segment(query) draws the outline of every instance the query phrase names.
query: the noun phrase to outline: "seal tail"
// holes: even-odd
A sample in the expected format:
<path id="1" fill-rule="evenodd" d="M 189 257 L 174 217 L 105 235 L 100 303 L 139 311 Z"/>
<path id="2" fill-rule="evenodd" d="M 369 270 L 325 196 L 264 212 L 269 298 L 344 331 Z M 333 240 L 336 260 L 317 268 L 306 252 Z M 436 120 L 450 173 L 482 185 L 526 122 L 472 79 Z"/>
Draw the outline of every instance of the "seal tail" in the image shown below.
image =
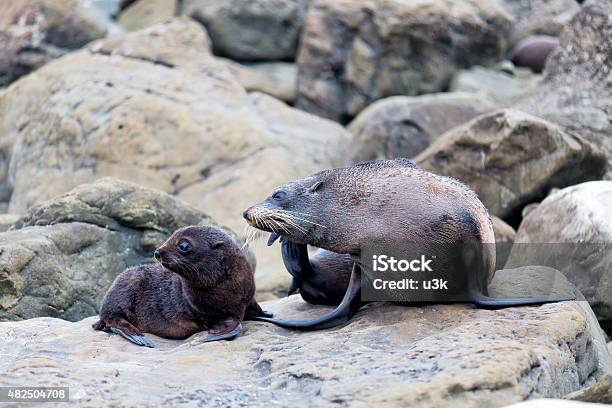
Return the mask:
<path id="1" fill-rule="evenodd" d="M 272 323 L 281 327 L 299 330 L 308 331 L 326 329 L 338 326 L 348 322 L 357 311 L 363 304 L 360 299 L 361 287 L 361 269 L 355 262 L 351 275 L 348 288 L 341 303 L 332 312 L 317 318 L 309 320 L 280 320 L 261 317 L 254 318 L 254 320 L 262 321 Z"/>
<path id="2" fill-rule="evenodd" d="M 547 303 L 552 303 L 566 301 L 571 301 L 576 299 L 576 297 L 572 295 L 561 296 L 541 297 L 517 298 L 494 298 L 478 293 L 472 293 L 472 303 L 479 307 L 486 309 L 499 309 L 508 307 L 521 306 L 539 305 Z"/>

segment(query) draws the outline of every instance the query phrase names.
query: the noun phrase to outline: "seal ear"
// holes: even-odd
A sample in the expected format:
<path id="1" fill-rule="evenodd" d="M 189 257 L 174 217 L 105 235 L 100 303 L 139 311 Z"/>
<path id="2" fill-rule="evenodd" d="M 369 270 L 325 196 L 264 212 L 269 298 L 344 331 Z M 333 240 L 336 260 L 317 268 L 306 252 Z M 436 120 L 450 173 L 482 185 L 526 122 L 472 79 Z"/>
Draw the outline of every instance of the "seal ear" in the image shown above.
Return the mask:
<path id="1" fill-rule="evenodd" d="M 214 249 L 218 248 L 224 245 L 224 242 L 222 241 L 214 241 L 216 242 L 212 242 L 210 245 L 211 248 Z"/>
<path id="2" fill-rule="evenodd" d="M 317 181 L 319 182 L 315 182 L 310 188 L 309 191 L 312 193 L 316 192 L 322 185 L 324 183 L 321 181 Z"/>

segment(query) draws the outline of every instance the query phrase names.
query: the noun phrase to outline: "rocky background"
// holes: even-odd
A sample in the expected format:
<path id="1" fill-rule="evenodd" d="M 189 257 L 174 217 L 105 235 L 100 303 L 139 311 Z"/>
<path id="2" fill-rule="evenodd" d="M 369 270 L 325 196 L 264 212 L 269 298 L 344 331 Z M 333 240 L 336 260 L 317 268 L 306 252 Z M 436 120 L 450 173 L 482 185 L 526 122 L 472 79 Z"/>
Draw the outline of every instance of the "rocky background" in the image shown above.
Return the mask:
<path id="1" fill-rule="evenodd" d="M 535 0 L 0 0 L 0 356 L 0 385 L 71 385 L 71 399 L 80 406 L 189 405 L 354 405 L 495 407 L 541 398 L 567 399 L 526 402 L 524 406 L 580 406 L 586 403 L 612 403 L 612 364 L 605 330 L 612 331 L 612 0 Z M 538 288 L 538 279 L 554 268 L 562 273 L 551 290 L 577 291 L 579 301 L 493 311 L 479 310 L 470 305 L 411 307 L 372 305 L 344 328 L 314 333 L 296 333 L 260 323 L 245 322 L 245 334 L 232 342 L 199 344 L 197 335 L 183 342 L 153 338 L 157 349 L 141 350 L 116 337 L 93 331 L 89 327 L 110 282 L 127 266 L 151 261 L 151 251 L 178 227 L 201 223 L 223 225 L 241 242 L 245 233 L 241 212 L 284 182 L 324 169 L 363 161 L 407 156 L 429 171 L 458 178 L 475 190 L 492 215 L 498 247 L 498 270 L 491 291 L 498 296 L 550 293 L 550 285 Z M 298 296 L 280 300 L 290 281 L 276 247 L 268 248 L 259 239 L 249 245 L 260 300 L 279 316 L 311 316 L 325 309 L 304 304 Z M 559 42 L 540 73 L 508 61 L 512 48 L 534 35 L 548 35 Z"/>

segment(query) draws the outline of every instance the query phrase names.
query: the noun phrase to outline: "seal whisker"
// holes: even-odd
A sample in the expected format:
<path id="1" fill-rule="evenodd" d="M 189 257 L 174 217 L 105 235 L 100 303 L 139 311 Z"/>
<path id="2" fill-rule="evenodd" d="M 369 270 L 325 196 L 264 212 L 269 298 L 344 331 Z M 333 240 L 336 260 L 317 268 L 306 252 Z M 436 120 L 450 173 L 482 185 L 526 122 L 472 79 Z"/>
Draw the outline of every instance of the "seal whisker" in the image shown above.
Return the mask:
<path id="1" fill-rule="evenodd" d="M 318 217 L 318 215 L 309 214 L 296 211 L 292 210 L 276 209 L 274 209 L 274 211 L 285 212 L 294 214 L 298 214 L 304 216 L 314 217 Z"/>
<path id="2" fill-rule="evenodd" d="M 241 248 L 242 249 L 243 249 L 249 246 L 249 245 L 253 239 L 259 231 L 252 227 L 248 226 L 247 230 L 247 234 L 248 234 L 245 239 L 245 241 Z"/>
<path id="3" fill-rule="evenodd" d="M 287 227 L 283 225 L 279 222 L 277 220 L 271 219 L 272 222 L 286 233 L 289 234 L 290 232 L 287 228 Z"/>
<path id="4" fill-rule="evenodd" d="M 265 211 L 270 217 L 271 218 L 275 216 L 279 219 L 276 221 L 282 221 L 293 227 L 297 229 L 302 233 L 306 233 L 306 229 L 303 227 L 299 225 L 294 221 L 294 217 L 289 214 L 278 212 L 274 209 L 266 209 L 262 211 Z"/>
<path id="5" fill-rule="evenodd" d="M 263 211 L 258 212 L 258 217 L 262 224 L 267 228 L 271 230 L 273 230 L 273 226 L 270 224 L 269 219 L 264 218 L 266 215 L 265 211 L 261 210 Z"/>
<path id="6" fill-rule="evenodd" d="M 301 232 L 304 233 L 308 232 L 306 230 L 306 229 L 296 223 L 292 220 L 290 219 L 286 219 L 285 222 L 286 222 L 291 226 L 295 228 Z"/>
<path id="7" fill-rule="evenodd" d="M 325 226 L 312 221 L 298 217 L 297 217 L 293 215 L 289 212 L 286 212 L 294 219 L 302 221 L 315 225 L 319 226 L 323 228 L 328 228 Z"/>

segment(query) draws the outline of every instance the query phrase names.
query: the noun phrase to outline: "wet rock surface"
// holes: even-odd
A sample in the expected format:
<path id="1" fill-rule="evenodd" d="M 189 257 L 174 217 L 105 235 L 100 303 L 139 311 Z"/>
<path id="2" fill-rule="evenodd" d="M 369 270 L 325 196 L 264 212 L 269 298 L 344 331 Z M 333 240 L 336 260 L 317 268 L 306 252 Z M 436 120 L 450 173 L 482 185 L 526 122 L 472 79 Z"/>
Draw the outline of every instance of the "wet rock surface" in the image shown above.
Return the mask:
<path id="1" fill-rule="evenodd" d="M 558 397 L 592 384 L 610 364 L 603 339 L 585 302 L 564 302 L 536 307 L 511 308 L 497 311 L 478 310 L 468 305 L 438 305 L 411 307 L 376 304 L 364 309 L 345 327 L 317 332 L 293 332 L 263 323 L 245 322 L 245 334 L 230 342 L 198 343 L 198 334 L 185 341 L 172 341 L 150 336 L 156 349 L 137 348 L 117 336 L 92 331 L 93 317 L 76 323 L 47 318 L 34 319 L 24 322 L 0 323 L 0 352 L 3 356 L 0 371 L 5 385 L 22 385 L 35 380 L 54 385 L 70 385 L 72 402 L 90 405 L 168 404 L 177 406 L 199 404 L 242 404 L 262 406 L 280 401 L 298 406 L 344 403 L 426 406 L 439 405 L 495 407 L 529 398 Z M 328 309 L 304 304 L 297 295 L 290 298 L 265 303 L 264 307 L 283 317 L 313 316 Z M 496 278 L 503 287 L 504 272 Z M 30 371 L 35 365 L 36 376 Z"/>

